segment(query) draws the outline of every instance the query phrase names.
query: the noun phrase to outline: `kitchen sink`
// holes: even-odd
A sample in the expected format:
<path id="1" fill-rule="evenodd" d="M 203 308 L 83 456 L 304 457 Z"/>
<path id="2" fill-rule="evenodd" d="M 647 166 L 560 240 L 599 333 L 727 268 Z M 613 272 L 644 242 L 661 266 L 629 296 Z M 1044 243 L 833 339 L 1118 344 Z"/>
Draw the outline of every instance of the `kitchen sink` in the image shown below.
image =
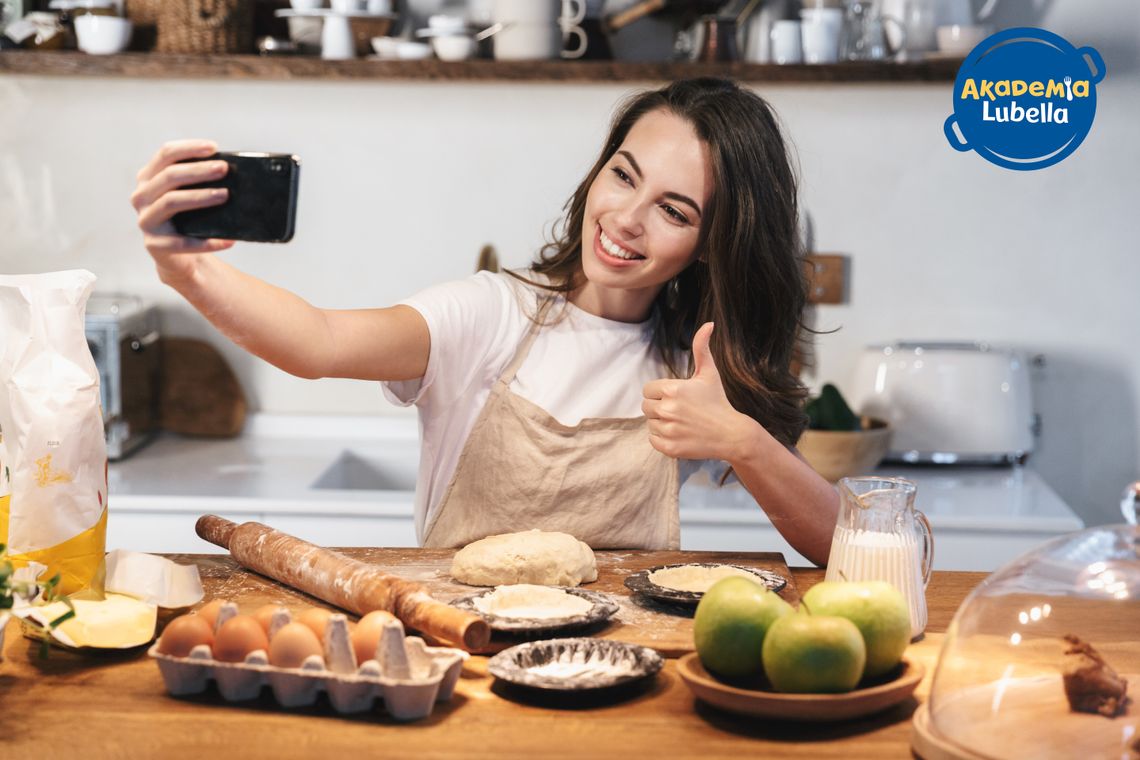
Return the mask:
<path id="1" fill-rule="evenodd" d="M 372 455 L 353 450 L 344 450 L 312 483 L 311 488 L 321 490 L 367 490 L 390 491 L 415 491 L 418 463 L 415 459 L 404 460 L 390 456 Z"/>

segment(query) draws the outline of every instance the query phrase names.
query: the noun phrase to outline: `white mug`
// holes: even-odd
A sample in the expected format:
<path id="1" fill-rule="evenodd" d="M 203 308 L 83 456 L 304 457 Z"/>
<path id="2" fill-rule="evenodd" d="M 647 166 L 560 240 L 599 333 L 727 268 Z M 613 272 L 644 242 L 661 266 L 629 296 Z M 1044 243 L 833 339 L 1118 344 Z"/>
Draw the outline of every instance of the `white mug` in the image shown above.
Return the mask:
<path id="1" fill-rule="evenodd" d="M 582 56 L 585 52 L 587 41 L 586 34 L 579 25 L 585 17 L 585 4 L 583 0 L 494 0 L 492 11 L 492 22 L 504 25 L 493 37 L 494 56 L 495 60 L 536 60 L 557 58 L 561 55 L 569 58 Z M 579 44 L 573 49 L 563 52 L 563 40 L 571 35 L 579 37 Z"/>
<path id="2" fill-rule="evenodd" d="M 588 39 L 585 31 L 581 25 L 585 18 L 587 9 L 585 0 L 562 0 L 562 11 L 559 21 L 562 32 L 562 46 L 561 57 L 570 59 L 582 57 L 587 50 Z M 577 43 L 575 47 L 568 49 L 567 44 L 572 36 L 577 38 Z"/>
<path id="3" fill-rule="evenodd" d="M 842 27 L 842 11 L 837 8 L 814 8 L 801 10 L 803 59 L 808 64 L 819 64 L 834 63 L 838 61 L 840 31 Z"/>
<path id="4" fill-rule="evenodd" d="M 330 15 L 324 19 L 321 35 L 321 58 L 328 60 L 343 60 L 355 58 L 355 43 L 348 16 Z"/>
<path id="5" fill-rule="evenodd" d="M 773 23 L 771 33 L 770 60 L 774 63 L 782 65 L 802 63 L 803 59 L 802 50 L 801 23 L 795 20 L 778 20 Z"/>

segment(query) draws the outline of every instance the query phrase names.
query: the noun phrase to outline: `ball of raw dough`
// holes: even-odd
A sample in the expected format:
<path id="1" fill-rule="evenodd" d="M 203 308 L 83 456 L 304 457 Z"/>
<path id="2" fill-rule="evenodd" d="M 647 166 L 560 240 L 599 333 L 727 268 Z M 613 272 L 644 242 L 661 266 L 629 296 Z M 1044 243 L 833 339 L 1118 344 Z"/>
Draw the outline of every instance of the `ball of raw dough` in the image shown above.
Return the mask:
<path id="1" fill-rule="evenodd" d="M 523 532 L 494 535 L 478 540 L 460 549 L 454 557 L 451 574 L 459 582 L 472 585 L 490 586 L 510 584 L 530 584 L 572 586 L 598 579 L 594 553 L 588 545 L 565 533 L 532 530 Z"/>

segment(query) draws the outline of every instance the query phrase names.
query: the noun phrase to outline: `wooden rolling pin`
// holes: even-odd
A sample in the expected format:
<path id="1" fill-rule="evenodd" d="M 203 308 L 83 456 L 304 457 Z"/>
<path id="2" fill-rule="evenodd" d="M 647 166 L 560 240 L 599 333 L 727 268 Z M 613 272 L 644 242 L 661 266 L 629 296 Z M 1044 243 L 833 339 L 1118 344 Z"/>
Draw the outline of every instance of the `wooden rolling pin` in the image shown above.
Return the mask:
<path id="1" fill-rule="evenodd" d="M 196 534 L 203 539 L 229 550 L 234 559 L 243 566 L 337 606 L 362 615 L 373 610 L 385 610 L 394 614 L 409 627 L 436 638 L 453 643 L 469 651 L 485 649 L 490 637 L 490 627 L 482 618 L 438 601 L 429 595 L 422 585 L 384 572 L 373 566 L 334 551 L 320 547 L 256 522 L 246 522 L 240 525 L 215 515 L 204 515 L 196 521 Z"/>

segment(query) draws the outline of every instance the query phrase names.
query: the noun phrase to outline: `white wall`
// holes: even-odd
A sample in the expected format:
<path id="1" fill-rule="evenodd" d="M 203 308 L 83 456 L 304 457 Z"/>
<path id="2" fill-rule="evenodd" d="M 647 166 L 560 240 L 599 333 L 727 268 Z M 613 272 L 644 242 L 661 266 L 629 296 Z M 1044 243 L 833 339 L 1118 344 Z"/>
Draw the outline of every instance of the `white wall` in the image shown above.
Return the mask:
<path id="1" fill-rule="evenodd" d="M 174 81 L 43 77 L 0 77 L 0 272 L 29 272 L 86 266 L 100 276 L 100 288 L 140 293 L 164 304 L 166 332 L 224 340 L 156 280 L 128 202 L 136 171 L 163 140 L 208 135 L 227 149 L 291 151 L 303 158 L 298 234 L 288 247 L 242 245 L 225 255 L 234 263 L 329 308 L 387 305 L 431 283 L 471 273 L 480 245 L 493 242 L 507 266 L 528 262 L 598 148 L 613 106 L 634 85 L 519 83 Z M 817 250 L 845 252 L 854 261 L 850 305 L 820 309 L 817 327 L 843 329 L 820 339 L 817 379 L 845 383 L 860 348 L 868 342 L 898 338 L 973 338 L 1011 344 L 1048 357 L 1036 389 L 1045 433 L 1031 464 L 1090 524 L 1118 521 L 1117 498 L 1126 481 L 1140 477 L 1140 296 L 1140 150 L 1136 138 L 1140 117 L 1140 4 L 1130 0 L 1035 2 L 1041 25 L 1102 51 L 1110 74 L 1098 89 L 1097 123 L 1083 146 L 1061 165 L 1029 174 L 1006 171 L 950 149 L 941 131 L 951 107 L 950 85 L 759 85 L 786 121 L 802 166 L 804 200 L 813 220 Z M 225 345 L 255 406 L 270 411 L 377 414 L 408 413 L 388 406 L 375 386 L 347 381 L 307 381 L 291 378 Z"/>

